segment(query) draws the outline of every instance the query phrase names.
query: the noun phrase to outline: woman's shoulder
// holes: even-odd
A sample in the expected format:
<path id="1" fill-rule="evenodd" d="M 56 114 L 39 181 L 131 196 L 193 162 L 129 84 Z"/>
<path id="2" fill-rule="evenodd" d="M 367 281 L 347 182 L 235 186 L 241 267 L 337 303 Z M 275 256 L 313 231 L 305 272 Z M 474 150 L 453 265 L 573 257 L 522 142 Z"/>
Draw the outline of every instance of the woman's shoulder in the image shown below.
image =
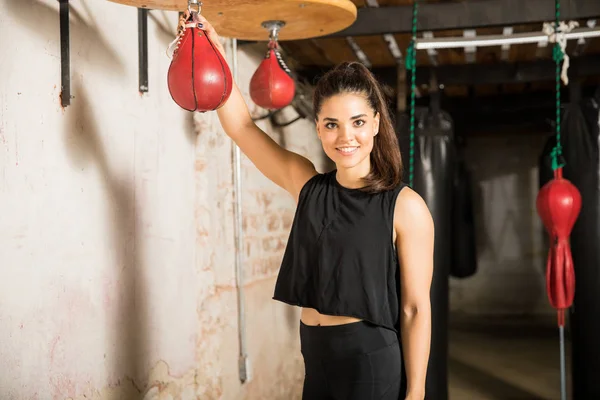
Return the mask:
<path id="1" fill-rule="evenodd" d="M 322 173 L 315 171 L 310 177 L 309 175 L 302 185 L 299 192 L 299 201 L 314 193 L 318 189 L 323 187 L 327 183 L 328 175 L 330 173 Z"/>
<path id="2" fill-rule="evenodd" d="M 400 189 L 395 201 L 394 224 L 397 228 L 409 228 L 416 225 L 420 226 L 433 224 L 433 219 L 430 211 L 424 199 L 413 189 L 407 185 L 404 184 Z"/>

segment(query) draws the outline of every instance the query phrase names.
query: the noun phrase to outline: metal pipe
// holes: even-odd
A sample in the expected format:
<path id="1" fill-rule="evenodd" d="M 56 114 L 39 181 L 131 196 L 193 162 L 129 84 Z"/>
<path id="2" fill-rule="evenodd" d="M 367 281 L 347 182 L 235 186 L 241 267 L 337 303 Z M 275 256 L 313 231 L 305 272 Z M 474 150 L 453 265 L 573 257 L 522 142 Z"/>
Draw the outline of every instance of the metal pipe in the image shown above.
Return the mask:
<path id="1" fill-rule="evenodd" d="M 139 91 L 142 93 L 148 92 L 149 88 L 148 67 L 148 9 L 142 8 L 138 8 L 138 41 L 139 87 Z"/>
<path id="2" fill-rule="evenodd" d="M 566 387 L 566 366 L 565 345 L 564 326 L 559 326 L 560 350 L 560 370 L 561 392 L 561 400 L 567 400 Z"/>
<path id="3" fill-rule="evenodd" d="M 234 142 L 233 147 L 233 177 L 235 204 L 234 211 L 234 226 L 236 246 L 235 257 L 236 283 L 238 302 L 238 327 L 239 349 L 239 371 L 240 381 L 244 383 L 250 380 L 249 364 L 247 353 L 246 333 L 245 310 L 245 300 L 243 270 L 243 236 L 242 213 L 241 150 Z M 237 39 L 231 39 L 232 61 L 232 72 L 234 81 L 237 85 L 238 76 Z"/>
<path id="4" fill-rule="evenodd" d="M 548 35 L 541 33 L 534 32 L 532 33 L 520 33 L 509 35 L 484 35 L 473 38 L 465 37 L 450 37 L 426 39 L 417 39 L 416 44 L 416 49 L 431 49 L 475 47 L 483 47 L 519 44 L 547 42 L 549 40 Z M 565 38 L 569 40 L 584 38 L 600 37 L 600 28 L 580 28 L 564 34 Z"/>
<path id="5" fill-rule="evenodd" d="M 60 40 L 61 62 L 61 93 L 60 98 L 62 107 L 66 107 L 70 105 L 71 95 L 70 66 L 70 30 L 69 13 L 70 11 L 69 0 L 60 0 L 59 4 Z"/>

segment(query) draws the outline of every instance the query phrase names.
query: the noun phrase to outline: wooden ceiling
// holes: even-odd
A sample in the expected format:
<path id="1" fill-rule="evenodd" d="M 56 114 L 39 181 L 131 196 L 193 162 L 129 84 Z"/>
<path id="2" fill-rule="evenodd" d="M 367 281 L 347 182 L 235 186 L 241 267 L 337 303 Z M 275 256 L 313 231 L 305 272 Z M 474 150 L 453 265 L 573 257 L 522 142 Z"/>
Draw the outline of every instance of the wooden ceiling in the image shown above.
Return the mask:
<path id="1" fill-rule="evenodd" d="M 503 52 L 500 46 L 476 48 L 474 53 L 467 54 L 463 48 L 449 49 L 437 49 L 434 56 L 423 50 L 417 50 L 417 64 L 419 68 L 433 70 L 450 66 L 461 67 L 508 65 L 524 64 L 545 61 L 547 66 L 551 67 L 552 57 L 552 46 L 540 47 L 534 43 L 513 45 Z M 343 61 L 361 61 L 346 37 L 322 37 L 312 39 L 280 42 L 288 65 L 300 76 L 311 82 L 315 80 L 314 70 L 323 71 Z M 485 95 L 536 90 L 550 90 L 554 87 L 553 78 L 547 79 L 537 79 L 487 83 L 481 79 L 476 82 L 464 82 L 445 85 L 445 93 L 450 96 Z M 396 68 L 398 64 L 382 34 L 374 35 L 352 36 L 351 40 L 362 50 L 372 69 L 382 71 Z M 600 38 L 587 40 L 583 45 L 575 40 L 569 42 L 567 52 L 572 59 L 600 55 Z M 499 24 L 491 27 L 478 27 L 470 30 L 475 31 L 475 36 L 490 35 L 502 35 L 507 26 Z M 541 32 L 542 22 L 511 25 L 507 27 L 515 33 L 526 32 Z M 430 10 L 436 4 L 461 3 L 494 2 L 498 4 L 498 0 L 421 0 L 419 4 L 431 5 Z M 391 34 L 403 56 L 410 43 L 411 34 L 402 32 Z M 459 29 L 444 29 L 430 32 L 435 37 L 461 37 L 465 34 L 466 26 Z M 399 6 L 412 6 L 412 0 L 377 0 L 379 8 Z M 600 68 L 597 73 L 587 73 L 584 77 L 584 83 L 596 84 L 600 82 Z M 359 9 L 359 19 L 361 9 L 372 6 L 373 2 L 365 0 L 352 0 Z M 538 4 L 547 3 L 549 14 L 553 14 L 555 0 L 535 0 Z M 592 18 L 578 19 L 580 27 L 587 27 Z M 586 2 L 595 3 L 599 0 L 561 0 L 572 2 Z M 508 7 L 516 3 L 511 0 L 505 0 Z M 418 36 L 423 38 L 423 30 L 418 30 Z M 387 82 L 393 88 L 395 82 Z M 520 0 L 530 2 L 534 0 Z"/>
<path id="2" fill-rule="evenodd" d="M 533 43 L 512 45 L 503 50 L 501 46 L 472 48 L 439 49 L 432 53 L 425 50 L 417 50 L 417 104 L 426 105 L 431 101 L 430 88 L 441 92 L 442 108 L 452 116 L 456 129 L 466 135 L 513 132 L 548 132 L 556 113 L 555 90 L 555 64 L 552 57 L 552 44 L 543 47 Z M 345 30 L 328 36 L 302 40 L 280 42 L 284 58 L 299 82 L 311 85 L 330 68 L 343 61 L 361 61 L 367 64 L 383 84 L 394 108 L 402 113 L 408 91 L 406 85 L 398 76 L 403 76 L 403 58 L 411 41 L 412 0 L 352 0 L 358 8 L 358 17 L 354 24 Z M 433 38 L 494 35 L 502 35 L 509 31 L 516 33 L 532 32 L 541 33 L 544 22 L 554 22 L 555 0 L 419 0 L 419 7 L 417 37 L 422 38 L 426 35 Z M 569 86 L 562 86 L 562 99 L 565 103 L 577 93 L 592 95 L 600 84 L 600 38 L 593 38 L 580 42 L 573 40 L 568 42 L 567 53 L 570 57 Z M 600 0 L 561 0 L 561 21 L 578 21 L 581 28 L 595 27 L 596 19 L 600 20 Z M 400 56 L 389 43 L 390 39 L 400 52 Z M 302 94 L 302 103 L 308 98 Z M 434 75 L 438 81 L 429 80 Z"/>

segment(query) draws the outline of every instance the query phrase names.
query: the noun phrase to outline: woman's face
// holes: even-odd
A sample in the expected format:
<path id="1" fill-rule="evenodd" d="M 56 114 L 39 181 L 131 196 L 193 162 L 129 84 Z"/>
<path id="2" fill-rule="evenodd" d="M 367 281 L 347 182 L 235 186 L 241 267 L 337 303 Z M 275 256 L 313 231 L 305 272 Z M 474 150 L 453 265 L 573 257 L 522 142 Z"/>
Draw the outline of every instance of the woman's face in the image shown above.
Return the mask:
<path id="1" fill-rule="evenodd" d="M 357 94 L 339 94 L 324 101 L 316 122 L 317 132 L 325 152 L 331 160 L 335 162 L 338 169 L 355 167 L 363 163 L 370 163 L 369 156 L 373 147 L 374 136 L 379 132 L 379 113 L 375 113 L 364 96 Z"/>

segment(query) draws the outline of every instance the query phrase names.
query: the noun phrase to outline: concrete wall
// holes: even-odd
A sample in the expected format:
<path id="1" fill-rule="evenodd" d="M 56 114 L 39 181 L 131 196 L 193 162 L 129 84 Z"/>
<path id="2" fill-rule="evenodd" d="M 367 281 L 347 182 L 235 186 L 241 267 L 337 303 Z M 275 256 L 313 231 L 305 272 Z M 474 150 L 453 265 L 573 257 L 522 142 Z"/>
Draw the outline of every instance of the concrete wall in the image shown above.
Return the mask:
<path id="1" fill-rule="evenodd" d="M 545 142 L 545 136 L 538 134 L 523 134 L 513 135 L 509 132 L 502 135 L 475 136 L 468 138 L 464 156 L 472 173 L 478 253 L 478 272 L 474 276 L 464 279 L 451 279 L 450 285 L 451 291 L 450 310 L 457 315 L 543 315 L 554 314 L 554 310 L 549 304 L 545 289 L 545 266 L 547 251 L 543 226 L 537 212 L 535 202 L 539 190 L 538 161 Z"/>
<path id="2" fill-rule="evenodd" d="M 298 311 L 271 300 L 275 277 L 295 208 L 292 198 L 267 180 L 244 157 L 243 162 L 243 209 L 247 339 L 253 379 L 244 386 L 238 380 L 238 310 L 235 286 L 232 166 L 232 142 L 222 133 L 216 114 L 193 114 L 180 110 L 170 97 L 165 83 L 169 61 L 164 52 L 174 36 L 178 14 L 153 11 L 149 22 L 149 94 L 138 94 L 137 10 L 106 1 L 71 1 L 71 51 L 72 105 L 64 109 L 60 105 L 60 61 L 58 3 L 52 0 L 0 0 L 0 77 L 0 277 L 0 399 L 289 399 L 298 398 L 303 369 L 298 346 Z M 262 123 L 272 137 L 313 160 L 319 169 L 326 168 L 320 146 L 310 122 L 300 121 L 279 132 Z M 240 51 L 240 85 L 247 93 L 248 81 L 263 54 Z"/>

